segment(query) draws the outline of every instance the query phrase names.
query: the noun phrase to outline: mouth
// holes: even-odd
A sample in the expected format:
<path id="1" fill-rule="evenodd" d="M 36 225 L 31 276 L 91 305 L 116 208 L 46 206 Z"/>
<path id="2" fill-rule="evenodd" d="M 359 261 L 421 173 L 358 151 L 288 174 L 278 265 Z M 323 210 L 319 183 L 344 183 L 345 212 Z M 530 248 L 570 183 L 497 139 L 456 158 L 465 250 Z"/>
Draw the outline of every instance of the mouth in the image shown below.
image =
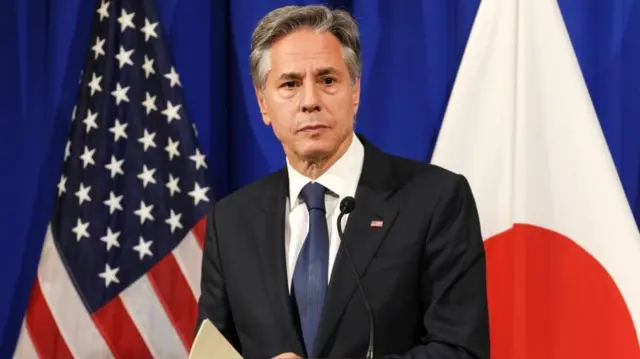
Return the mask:
<path id="1" fill-rule="evenodd" d="M 297 130 L 299 131 L 297 132 L 308 133 L 318 132 L 329 128 L 328 126 L 322 125 L 307 125 L 309 126 L 304 126 Z"/>

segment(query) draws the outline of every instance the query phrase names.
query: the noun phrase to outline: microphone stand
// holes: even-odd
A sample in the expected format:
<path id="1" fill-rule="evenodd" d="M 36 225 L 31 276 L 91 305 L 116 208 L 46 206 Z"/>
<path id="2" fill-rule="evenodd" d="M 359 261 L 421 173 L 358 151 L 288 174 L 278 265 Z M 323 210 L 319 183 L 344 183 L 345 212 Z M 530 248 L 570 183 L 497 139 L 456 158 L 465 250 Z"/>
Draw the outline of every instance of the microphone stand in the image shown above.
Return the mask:
<path id="1" fill-rule="evenodd" d="M 361 282 L 357 270 L 347 247 L 341 223 L 342 217 L 346 214 L 350 213 L 355 207 L 355 200 L 351 197 L 347 197 L 342 200 L 340 213 L 337 220 L 338 233 L 342 243 L 356 281 L 358 287 L 362 296 L 369 318 L 369 342 L 366 357 L 366 359 L 374 359 L 374 321 L 372 309 Z"/>

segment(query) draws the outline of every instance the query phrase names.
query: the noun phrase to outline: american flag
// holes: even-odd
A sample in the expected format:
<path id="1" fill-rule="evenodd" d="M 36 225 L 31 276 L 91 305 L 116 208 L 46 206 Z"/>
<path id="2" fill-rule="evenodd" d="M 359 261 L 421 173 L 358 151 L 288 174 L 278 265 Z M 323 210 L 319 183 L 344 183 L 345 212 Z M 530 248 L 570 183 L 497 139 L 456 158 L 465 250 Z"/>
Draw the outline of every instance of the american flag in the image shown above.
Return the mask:
<path id="1" fill-rule="evenodd" d="M 91 40 L 82 72 L 76 105 L 73 111 L 71 129 L 64 155 L 64 165 L 57 189 L 56 205 L 46 233 L 37 275 L 15 354 L 15 358 L 186 358 L 193 339 L 196 320 L 205 215 L 211 205 L 207 163 L 197 144 L 196 129 L 188 119 L 182 95 L 182 85 L 152 0 L 102 1 L 97 6 L 92 26 Z"/>

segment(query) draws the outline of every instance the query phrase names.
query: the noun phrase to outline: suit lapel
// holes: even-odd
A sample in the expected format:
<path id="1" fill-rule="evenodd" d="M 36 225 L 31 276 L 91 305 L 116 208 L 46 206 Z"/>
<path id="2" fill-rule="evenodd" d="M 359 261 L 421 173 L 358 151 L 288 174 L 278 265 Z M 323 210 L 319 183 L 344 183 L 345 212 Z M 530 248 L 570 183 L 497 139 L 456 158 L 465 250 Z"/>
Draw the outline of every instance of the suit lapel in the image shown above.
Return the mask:
<path id="1" fill-rule="evenodd" d="M 349 215 L 344 235 L 345 242 L 341 243 L 334 265 L 326 298 L 324 308 L 312 357 L 320 357 L 326 355 L 323 351 L 326 344 L 352 296 L 360 296 L 351 267 L 344 249 L 346 245 L 360 277 L 365 273 L 378 248 L 385 238 L 397 215 L 398 209 L 386 201 L 395 189 L 390 172 L 388 157 L 374 148 L 364 140 L 361 141 L 365 144 L 365 159 L 361 176 L 355 198 L 356 202 L 355 210 Z M 377 221 L 383 226 L 372 225 L 372 221 Z M 354 300 L 362 301 L 361 297 Z"/>
<path id="2" fill-rule="evenodd" d="M 257 239 L 259 255 L 265 287 L 270 309 L 274 312 L 275 319 L 279 324 L 287 339 L 283 346 L 302 353 L 303 347 L 299 338 L 294 320 L 294 314 L 288 288 L 284 240 L 285 236 L 284 227 L 284 218 L 286 199 L 287 179 L 286 170 L 282 170 L 276 177 L 276 184 L 267 187 L 273 188 L 266 195 L 264 200 L 254 213 L 255 217 L 249 219 L 249 223 L 254 222 L 255 238 Z"/>

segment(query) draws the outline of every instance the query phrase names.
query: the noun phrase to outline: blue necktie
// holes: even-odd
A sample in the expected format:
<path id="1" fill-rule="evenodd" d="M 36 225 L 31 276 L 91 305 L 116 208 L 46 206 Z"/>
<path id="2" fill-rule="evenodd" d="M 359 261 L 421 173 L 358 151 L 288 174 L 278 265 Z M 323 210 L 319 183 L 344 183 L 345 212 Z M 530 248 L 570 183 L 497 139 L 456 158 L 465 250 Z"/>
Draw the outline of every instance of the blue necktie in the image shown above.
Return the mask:
<path id="1" fill-rule="evenodd" d="M 304 342 L 308 355 L 312 352 L 318 326 L 320 320 L 328 282 L 328 263 L 329 243 L 324 201 L 325 187 L 317 183 L 309 183 L 301 190 L 301 197 L 306 204 L 309 212 L 309 230 L 295 266 L 293 278 L 293 290 L 297 304 L 300 321 Z"/>

